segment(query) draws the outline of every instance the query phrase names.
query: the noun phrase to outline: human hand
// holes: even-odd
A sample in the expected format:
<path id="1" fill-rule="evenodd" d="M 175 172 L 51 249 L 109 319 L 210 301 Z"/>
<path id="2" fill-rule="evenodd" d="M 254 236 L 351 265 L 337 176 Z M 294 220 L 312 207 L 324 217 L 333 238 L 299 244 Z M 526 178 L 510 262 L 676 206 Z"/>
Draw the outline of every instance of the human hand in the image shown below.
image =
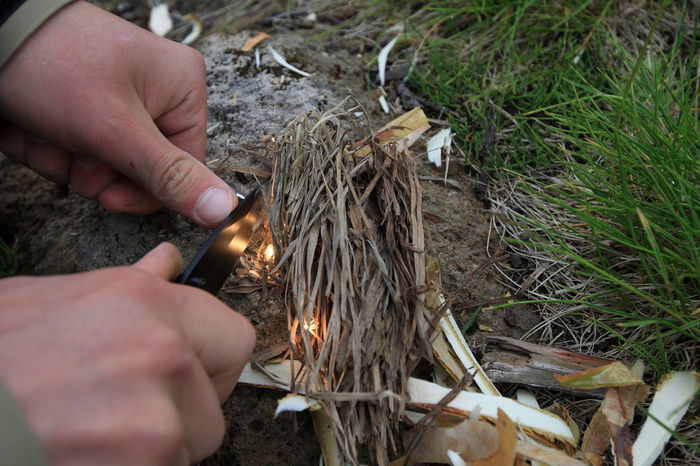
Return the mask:
<path id="1" fill-rule="evenodd" d="M 180 254 L 171 244 L 163 243 L 131 267 L 110 268 L 81 274 L 46 277 L 17 277 L 0 280 L 0 376 L 21 407 L 52 465 L 126 465 L 189 464 L 213 453 L 221 443 L 224 433 L 224 422 L 220 405 L 232 391 L 243 367 L 253 350 L 256 335 L 248 321 L 215 298 L 198 289 L 168 282 L 180 268 Z"/>
<path id="2" fill-rule="evenodd" d="M 83 1 L 76 1 L 60 10 L 29 38 L 0 71 L 0 151 L 11 158 L 23 162 L 43 176 L 59 183 L 68 184 L 80 195 L 97 200 L 106 208 L 116 211 L 143 214 L 152 212 L 163 204 L 198 223 L 209 226 L 219 223 L 237 205 L 237 198 L 229 186 L 203 165 L 206 145 L 206 95 L 205 68 L 202 56 L 192 48 L 161 38 Z"/>

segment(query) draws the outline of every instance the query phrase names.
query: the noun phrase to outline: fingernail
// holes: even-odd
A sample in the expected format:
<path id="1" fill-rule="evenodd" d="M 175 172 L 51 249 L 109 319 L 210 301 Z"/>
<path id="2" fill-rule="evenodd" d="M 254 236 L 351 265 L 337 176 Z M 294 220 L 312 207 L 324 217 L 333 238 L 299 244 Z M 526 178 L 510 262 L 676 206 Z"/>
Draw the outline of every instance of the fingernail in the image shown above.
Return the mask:
<path id="1" fill-rule="evenodd" d="M 221 188 L 210 188 L 201 194 L 195 206 L 195 214 L 204 224 L 214 224 L 222 221 L 234 208 L 234 201 L 232 191 Z"/>

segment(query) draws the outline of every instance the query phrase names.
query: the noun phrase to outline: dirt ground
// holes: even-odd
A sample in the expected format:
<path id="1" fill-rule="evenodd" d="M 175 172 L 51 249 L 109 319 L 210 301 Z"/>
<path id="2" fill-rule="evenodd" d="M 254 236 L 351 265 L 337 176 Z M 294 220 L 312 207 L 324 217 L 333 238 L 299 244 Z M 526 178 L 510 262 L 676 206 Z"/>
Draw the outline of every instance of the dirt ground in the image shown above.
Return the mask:
<path id="1" fill-rule="evenodd" d="M 313 29 L 282 28 L 265 20 L 282 6 L 271 3 L 265 11 L 257 11 L 258 22 L 248 18 L 228 25 L 225 31 L 211 32 L 193 45 L 207 58 L 209 103 L 209 141 L 207 165 L 243 194 L 253 187 L 254 177 L 235 172 L 231 167 L 265 168 L 265 144 L 299 113 L 309 110 L 325 111 L 351 93 L 364 104 L 378 127 L 394 117 L 382 113 L 366 81 L 375 77 L 365 69 L 366 56 L 359 56 L 352 46 L 335 40 L 307 41 Z M 191 258 L 209 232 L 166 210 L 143 218 L 109 212 L 92 201 L 80 198 L 68 189 L 51 183 L 0 156 L 0 235 L 16 240 L 21 273 L 42 275 L 78 272 L 131 263 L 162 241 L 171 241 L 180 248 L 186 260 Z M 316 465 L 320 455 L 310 418 L 306 414 L 272 417 L 281 392 L 239 386 L 225 405 L 228 429 L 224 443 L 219 452 L 201 464 L 210 465 Z M 449 293 L 464 283 L 472 271 L 487 260 L 485 249 L 490 214 L 472 192 L 476 182 L 459 163 L 453 163 L 448 177 L 462 189 L 432 181 L 422 181 L 428 252 L 440 261 L 444 290 Z M 265 239 L 265 228 L 257 232 L 245 258 L 218 297 L 251 320 L 258 331 L 258 350 L 286 340 L 286 313 L 275 286 L 260 287 L 260 272 L 250 268 Z M 520 337 L 538 321 L 527 308 L 480 312 L 476 323 L 501 335 Z M 308 79 L 291 73 L 274 62 L 268 53 L 263 53 L 260 66 L 256 68 L 253 54 L 239 51 L 244 41 L 256 32 L 265 30 L 274 36 L 263 45 L 271 45 L 296 66 L 312 74 Z M 503 296 L 505 292 L 491 266 L 472 279 L 454 302 L 455 309 L 469 303 Z M 142 26 L 147 18 L 146 2 L 105 2 L 118 13 Z M 424 138 L 414 146 L 421 177 L 441 178 L 443 171 L 427 163 Z M 213 1 L 191 2 L 171 2 L 181 13 L 214 11 L 229 2 Z M 466 337 L 477 348 L 486 333 L 473 325 Z M 465 325 L 473 311 L 456 312 L 459 325 Z"/>

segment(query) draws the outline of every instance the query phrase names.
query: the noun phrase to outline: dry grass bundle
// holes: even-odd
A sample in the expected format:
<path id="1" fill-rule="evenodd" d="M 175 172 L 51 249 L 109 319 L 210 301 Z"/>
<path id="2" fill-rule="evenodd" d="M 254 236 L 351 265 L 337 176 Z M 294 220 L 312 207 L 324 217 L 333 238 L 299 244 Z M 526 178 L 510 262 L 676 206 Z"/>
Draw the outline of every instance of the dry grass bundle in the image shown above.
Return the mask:
<path id="1" fill-rule="evenodd" d="M 342 105 L 323 115 L 312 113 L 300 116 L 289 125 L 278 146 L 279 151 L 273 176 L 274 201 L 270 213 L 270 222 L 280 267 L 285 275 L 290 323 L 290 345 L 295 357 L 306 365 L 305 393 L 321 401 L 333 424 L 333 430 L 348 461 L 358 464 L 358 446 L 366 444 L 375 463 L 387 464 L 389 446 L 396 448 L 393 434 L 403 413 L 407 378 L 415 364 L 428 348 L 430 315 L 424 303 L 425 279 L 425 260 L 420 187 L 412 158 L 394 144 L 381 146 L 371 137 L 360 153 L 348 116 L 357 108 L 344 110 Z"/>

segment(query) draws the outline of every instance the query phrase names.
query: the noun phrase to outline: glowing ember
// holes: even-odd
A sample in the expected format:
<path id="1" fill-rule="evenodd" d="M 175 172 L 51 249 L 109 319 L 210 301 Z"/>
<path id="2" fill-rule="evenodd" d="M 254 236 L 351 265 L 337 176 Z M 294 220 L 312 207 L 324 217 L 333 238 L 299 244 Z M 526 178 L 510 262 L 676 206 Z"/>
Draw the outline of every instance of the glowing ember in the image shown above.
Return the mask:
<path id="1" fill-rule="evenodd" d="M 274 248 L 272 244 L 268 244 L 264 251 L 263 256 L 264 254 L 264 259 L 269 262 L 272 262 L 274 259 Z"/>

